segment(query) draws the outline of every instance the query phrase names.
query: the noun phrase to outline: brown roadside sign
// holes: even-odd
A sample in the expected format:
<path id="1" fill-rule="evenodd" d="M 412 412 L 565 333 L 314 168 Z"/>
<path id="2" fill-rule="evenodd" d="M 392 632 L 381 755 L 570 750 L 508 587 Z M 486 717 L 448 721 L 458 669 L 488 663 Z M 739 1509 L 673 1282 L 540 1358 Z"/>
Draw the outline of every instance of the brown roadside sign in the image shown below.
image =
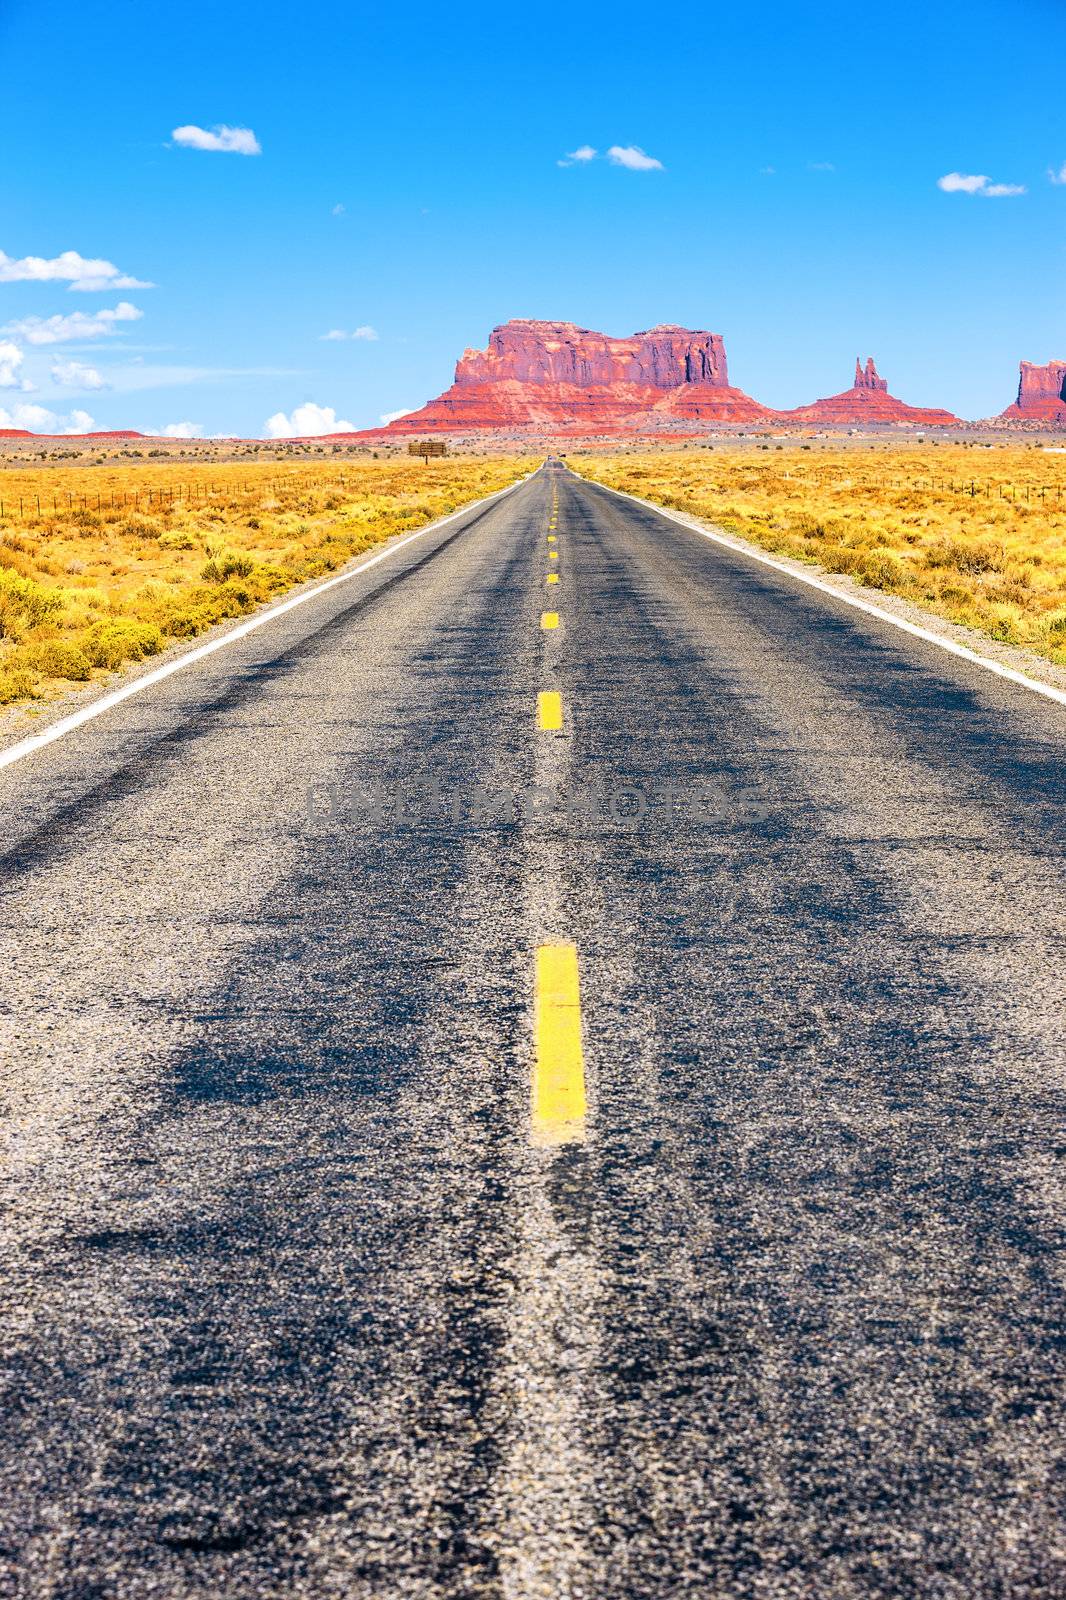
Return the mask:
<path id="1" fill-rule="evenodd" d="M 431 456 L 438 457 L 447 455 L 447 446 L 444 440 L 409 441 L 408 448 L 409 455 L 420 455 L 427 458 Z"/>

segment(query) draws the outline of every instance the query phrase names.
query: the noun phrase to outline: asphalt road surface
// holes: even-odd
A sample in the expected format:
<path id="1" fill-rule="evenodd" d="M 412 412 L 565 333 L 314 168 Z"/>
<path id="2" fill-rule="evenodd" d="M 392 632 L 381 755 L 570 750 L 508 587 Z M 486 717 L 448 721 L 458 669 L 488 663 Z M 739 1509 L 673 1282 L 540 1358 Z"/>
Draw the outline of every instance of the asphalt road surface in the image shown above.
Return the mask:
<path id="1" fill-rule="evenodd" d="M 69 1600 L 459 1600 L 1060 1600 L 1066 1592 L 1063 1435 L 1064 730 L 1062 708 L 554 468 L 0 773 L 5 1120 L 0 1595 Z"/>

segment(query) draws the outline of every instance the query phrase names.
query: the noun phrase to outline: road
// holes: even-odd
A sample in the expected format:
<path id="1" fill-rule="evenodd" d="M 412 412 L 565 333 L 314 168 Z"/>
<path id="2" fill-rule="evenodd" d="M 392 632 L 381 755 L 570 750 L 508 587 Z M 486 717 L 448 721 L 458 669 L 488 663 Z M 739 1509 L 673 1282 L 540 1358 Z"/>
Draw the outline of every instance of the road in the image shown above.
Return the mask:
<path id="1" fill-rule="evenodd" d="M 6 1111 L 0 1595 L 71 1600 L 475 1597 L 479 1600 L 1051 1600 L 1066 1593 L 1063 1481 L 1064 712 L 1055 705 L 554 467 L 0 773 L 4 810 L 2 1041 Z"/>

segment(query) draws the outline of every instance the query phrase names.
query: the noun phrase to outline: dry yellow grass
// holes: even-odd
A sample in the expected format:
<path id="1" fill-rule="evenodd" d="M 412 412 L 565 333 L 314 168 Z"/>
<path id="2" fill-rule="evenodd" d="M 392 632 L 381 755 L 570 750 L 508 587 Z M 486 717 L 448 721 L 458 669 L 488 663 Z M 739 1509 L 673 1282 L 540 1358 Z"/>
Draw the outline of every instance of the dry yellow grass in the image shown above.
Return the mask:
<path id="1" fill-rule="evenodd" d="M 51 698 L 69 688 L 249 610 L 300 581 L 329 574 L 359 552 L 506 485 L 535 463 L 518 459 L 465 457 L 427 463 L 408 459 L 307 465 L 127 466 L 8 471 L 0 480 L 0 703 Z"/>
<path id="2" fill-rule="evenodd" d="M 714 522 L 767 549 L 855 576 L 859 582 L 902 596 L 931 611 L 1002 641 L 1023 645 L 1057 663 L 1066 664 L 1066 456 L 1017 445 L 982 450 L 964 446 L 822 449 L 785 446 L 738 450 L 720 446 L 710 449 L 569 457 L 574 468 L 609 485 Z"/>

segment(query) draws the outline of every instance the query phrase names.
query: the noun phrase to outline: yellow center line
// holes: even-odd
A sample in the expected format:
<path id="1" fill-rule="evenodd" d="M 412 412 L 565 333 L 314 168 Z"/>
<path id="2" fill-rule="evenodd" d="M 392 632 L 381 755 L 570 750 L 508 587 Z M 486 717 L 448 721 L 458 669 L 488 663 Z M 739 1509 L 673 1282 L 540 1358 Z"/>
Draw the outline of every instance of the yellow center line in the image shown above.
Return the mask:
<path id="1" fill-rule="evenodd" d="M 547 537 L 549 544 L 554 544 L 558 541 L 554 534 L 549 534 Z"/>
<path id="2" fill-rule="evenodd" d="M 563 714 L 561 693 L 553 691 L 543 691 L 538 694 L 538 724 L 540 729 L 544 731 L 560 731 L 563 726 Z"/>
<path id="3" fill-rule="evenodd" d="M 576 945 L 569 943 L 539 945 L 536 952 L 534 1031 L 534 1059 L 531 1090 L 531 1132 L 533 1144 L 547 1147 L 585 1140 L 586 1098 L 581 1032 L 580 988 Z"/>
<path id="4" fill-rule="evenodd" d="M 541 613 L 541 628 L 548 630 L 558 628 L 559 622 L 559 616 L 557 612 L 550 612 L 546 611 Z"/>
<path id="5" fill-rule="evenodd" d="M 558 573 L 554 572 L 550 572 L 547 576 L 546 581 L 550 584 L 557 584 L 559 581 Z"/>
<path id="6" fill-rule="evenodd" d="M 553 549 L 549 551 L 549 559 L 554 560 L 558 560 L 558 554 L 557 550 Z"/>

